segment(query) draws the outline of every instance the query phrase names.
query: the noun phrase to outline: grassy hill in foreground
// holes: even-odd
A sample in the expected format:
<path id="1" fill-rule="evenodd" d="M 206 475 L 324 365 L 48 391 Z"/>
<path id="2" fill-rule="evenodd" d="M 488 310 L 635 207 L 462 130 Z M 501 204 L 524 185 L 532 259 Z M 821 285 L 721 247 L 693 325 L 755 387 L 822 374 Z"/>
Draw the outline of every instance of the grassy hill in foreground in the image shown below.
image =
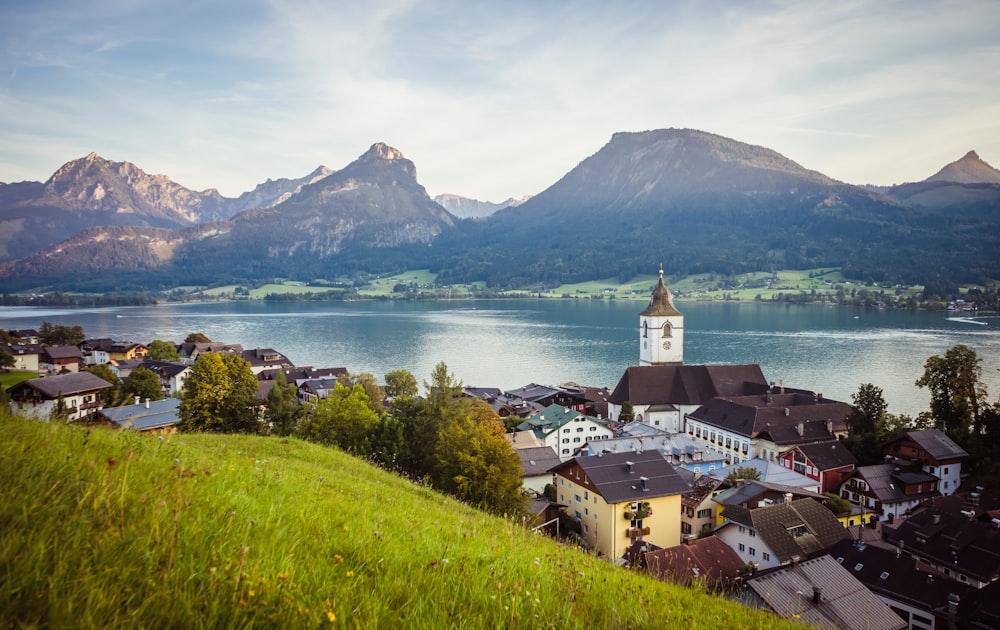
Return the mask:
<path id="1" fill-rule="evenodd" d="M 450 627 L 753 628 L 792 627 L 770 615 L 627 571 L 470 508 L 336 451 L 296 440 L 227 435 L 187 434 L 155 437 L 18 419 L 0 421 L 0 622 L 5 626 L 97 627 L 305 627 L 328 626 L 445 628 Z"/>

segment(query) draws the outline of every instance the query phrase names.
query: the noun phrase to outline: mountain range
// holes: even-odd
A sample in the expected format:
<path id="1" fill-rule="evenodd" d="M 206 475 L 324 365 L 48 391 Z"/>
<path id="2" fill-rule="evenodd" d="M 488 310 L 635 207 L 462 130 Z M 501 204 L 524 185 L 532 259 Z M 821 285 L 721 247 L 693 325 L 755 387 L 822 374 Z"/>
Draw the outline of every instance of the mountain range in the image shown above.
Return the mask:
<path id="1" fill-rule="evenodd" d="M 808 169 L 770 149 L 687 128 L 614 134 L 607 144 L 537 196 L 494 204 L 444 195 L 432 200 L 417 180 L 415 165 L 392 147 L 379 142 L 340 171 L 321 166 L 302 178 L 269 180 L 236 198 L 224 198 L 216 190 L 190 191 L 162 175 L 149 175 L 131 163 L 107 161 L 93 153 L 63 166 L 46 181 L 0 184 L 0 284 L 6 290 L 40 289 L 143 290 L 226 280 L 251 281 L 278 276 L 305 280 L 381 273 L 428 267 L 445 283 L 484 280 L 496 289 L 552 286 L 565 282 L 616 276 L 626 281 L 662 262 L 671 273 L 738 273 L 768 269 L 840 266 L 849 277 L 942 285 L 1000 279 L 1000 239 L 997 228 L 1000 199 L 1000 173 L 972 151 L 922 182 L 884 188 L 853 186 Z"/>

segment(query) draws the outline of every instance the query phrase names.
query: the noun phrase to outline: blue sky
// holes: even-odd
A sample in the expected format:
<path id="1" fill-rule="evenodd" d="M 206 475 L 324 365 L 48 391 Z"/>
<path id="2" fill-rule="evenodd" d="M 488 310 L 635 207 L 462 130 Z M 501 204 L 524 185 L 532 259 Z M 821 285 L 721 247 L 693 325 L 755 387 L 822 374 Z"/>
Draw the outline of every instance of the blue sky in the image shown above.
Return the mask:
<path id="1" fill-rule="evenodd" d="M 44 180 L 63 163 L 95 151 L 107 159 L 130 162 L 196 190 L 214 187 L 232 197 L 269 178 L 304 176 L 320 163 L 339 170 L 380 140 L 397 148 L 417 165 L 418 178 L 431 194 L 451 193 L 492 201 L 540 192 L 605 144 L 614 132 L 676 127 L 695 128 L 774 149 L 804 166 L 853 184 L 919 181 L 973 149 L 994 167 L 1000 166 L 1000 6 L 996 0 L 787 2 L 452 1 L 347 2 L 312 0 L 171 1 L 149 0 L 0 1 L 0 181 Z"/>

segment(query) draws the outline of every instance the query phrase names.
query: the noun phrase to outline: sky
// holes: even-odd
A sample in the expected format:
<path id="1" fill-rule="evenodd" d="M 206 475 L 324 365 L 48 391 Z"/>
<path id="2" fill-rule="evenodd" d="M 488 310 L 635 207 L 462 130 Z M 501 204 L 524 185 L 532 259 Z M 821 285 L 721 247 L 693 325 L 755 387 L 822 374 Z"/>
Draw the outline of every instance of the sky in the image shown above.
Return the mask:
<path id="1" fill-rule="evenodd" d="M 772 149 L 804 166 L 848 183 L 884 185 L 923 180 L 972 149 L 994 167 L 1000 166 L 1000 6 L 996 0 L 758 1 L 475 1 L 202 0 L 198 2 L 151 0 L 0 0 L 0 182 L 47 179 L 60 165 L 94 151 L 109 160 L 130 162 L 194 190 L 213 188 L 232 198 L 269 178 L 302 177 L 321 164 L 340 170 L 378 141 L 394 146 L 416 165 L 418 180 L 432 196 L 445 193 L 492 201 L 538 194 L 607 143 L 614 132 L 689 127 Z"/>

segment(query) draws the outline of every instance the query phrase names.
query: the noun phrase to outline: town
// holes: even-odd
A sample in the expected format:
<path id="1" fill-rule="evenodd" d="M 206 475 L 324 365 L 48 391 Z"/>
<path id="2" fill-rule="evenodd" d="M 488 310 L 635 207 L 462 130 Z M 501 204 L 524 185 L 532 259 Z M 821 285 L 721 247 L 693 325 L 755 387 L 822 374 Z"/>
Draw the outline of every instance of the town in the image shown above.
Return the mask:
<path id="1" fill-rule="evenodd" d="M 875 421 L 864 429 L 859 418 L 878 413 L 877 392 L 863 387 L 852 404 L 767 379 L 758 365 L 685 365 L 683 318 L 661 273 L 648 305 L 639 315 L 638 364 L 627 368 L 614 388 L 531 384 L 515 389 L 457 387 L 441 364 L 426 396 L 467 400 L 484 424 L 493 421 L 509 451 L 501 455 L 517 463 L 517 489 L 535 529 L 588 549 L 615 564 L 663 580 L 692 584 L 815 626 L 835 628 L 912 628 L 997 627 L 1000 617 L 1000 498 L 993 488 L 969 482 L 970 453 L 938 427 L 903 425 L 875 440 Z M 370 457 L 413 478 L 436 474 L 419 454 L 397 446 L 389 456 L 379 418 L 417 398 L 417 383 L 409 373 L 392 373 L 380 387 L 370 375 L 352 375 L 346 367 L 297 367 L 278 351 L 213 341 L 194 333 L 182 343 L 82 339 L 82 331 L 44 325 L 38 330 L 6 330 L 0 356 L 9 371 L 33 375 L 2 391 L 13 414 L 153 434 L 188 430 L 235 431 L 301 436 Z M 245 407 L 257 414 L 248 421 L 230 408 L 195 406 L 199 391 L 226 368 L 253 376 L 242 389 Z M 335 400 L 365 403 L 368 436 L 353 427 L 321 424 L 322 410 Z M 512 504 L 487 500 L 475 490 L 439 488 L 475 505 L 503 514 Z"/>

